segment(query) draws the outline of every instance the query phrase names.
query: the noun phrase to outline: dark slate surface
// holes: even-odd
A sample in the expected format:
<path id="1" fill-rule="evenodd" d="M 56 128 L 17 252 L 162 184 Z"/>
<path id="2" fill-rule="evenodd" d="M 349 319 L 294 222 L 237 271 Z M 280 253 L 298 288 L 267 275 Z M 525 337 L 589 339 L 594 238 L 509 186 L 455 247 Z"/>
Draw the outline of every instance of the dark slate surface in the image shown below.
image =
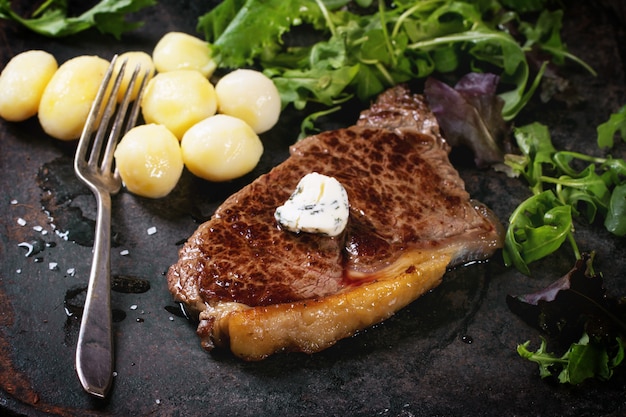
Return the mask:
<path id="1" fill-rule="evenodd" d="M 297 138 L 297 120 L 286 113 L 277 128 L 263 138 L 268 149 L 258 169 L 250 176 L 228 185 L 210 185 L 186 175 L 173 195 L 157 202 L 122 193 L 114 198 L 114 222 L 113 275 L 129 277 L 150 289 L 140 293 L 113 291 L 117 363 L 115 381 L 110 398 L 101 402 L 93 400 L 81 390 L 73 365 L 79 313 L 89 268 L 94 210 L 93 197 L 75 180 L 71 168 L 72 145 L 45 137 L 35 120 L 19 124 L 0 122 L 0 348 L 0 414 L 37 416 L 142 415 L 185 416 L 191 415 L 432 416 L 581 416 L 626 415 L 626 379 L 623 371 L 607 383 L 589 382 L 574 388 L 540 380 L 536 366 L 517 357 L 515 345 L 530 339 L 537 347 L 540 335 L 509 312 L 504 296 L 536 290 L 568 270 L 574 261 L 567 250 L 537 266 L 537 277 L 529 278 L 503 267 L 499 259 L 449 272 L 442 285 L 406 308 L 389 320 L 316 355 L 280 354 L 258 363 L 243 363 L 226 352 L 207 353 L 200 348 L 193 326 L 178 314 L 165 285 L 164 271 L 176 260 L 178 246 L 227 195 L 286 157 L 286 147 Z M 572 52 L 592 64 L 599 74 L 595 78 L 571 63 L 564 68 L 581 101 L 576 106 L 534 101 L 520 117 L 519 123 L 536 120 L 549 124 L 557 147 L 595 152 L 595 127 L 626 102 L 624 30 L 617 13 L 596 2 L 571 2 L 565 19 L 564 38 Z M 80 54 L 99 54 L 110 59 L 113 53 L 137 48 L 150 52 L 162 34 L 174 30 L 194 33 L 197 17 L 211 6 L 200 2 L 169 0 L 142 14 L 148 24 L 119 43 L 92 33 L 61 40 L 48 40 L 29 34 L 9 23 L 0 21 L 0 65 L 25 49 L 47 49 L 61 62 Z M 579 224 L 576 231 L 583 250 L 597 250 L 597 269 L 603 272 L 611 293 L 626 293 L 625 240 L 612 237 L 599 228 Z M 503 221 L 528 190 L 521 181 L 459 165 L 469 191 L 492 208 Z M 21 242 L 34 243 L 40 252 L 27 258 Z M 613 154 L 623 158 L 626 154 L 623 144 Z M 70 232 L 67 242 L 53 229 Z M 159 231 L 150 237 L 145 231 L 153 225 Z M 16 219 L 23 218 L 28 224 L 20 227 Z M 32 229 L 40 225 L 48 235 Z"/>

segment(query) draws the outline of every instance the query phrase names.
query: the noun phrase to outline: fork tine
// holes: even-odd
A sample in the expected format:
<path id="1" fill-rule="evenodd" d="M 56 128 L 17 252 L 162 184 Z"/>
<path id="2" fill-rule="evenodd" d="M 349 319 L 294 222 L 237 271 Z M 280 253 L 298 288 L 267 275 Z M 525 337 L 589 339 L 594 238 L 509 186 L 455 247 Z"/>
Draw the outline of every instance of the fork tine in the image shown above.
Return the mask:
<path id="1" fill-rule="evenodd" d="M 97 131 L 92 144 L 92 151 L 89 157 L 88 163 L 93 166 L 100 166 L 101 170 L 104 168 L 100 163 L 102 161 L 101 157 L 104 144 L 104 137 L 110 122 L 110 120 L 116 109 L 117 101 L 117 97 L 121 84 L 126 65 L 126 61 L 123 61 L 116 77 L 112 89 L 108 94 L 106 105 L 102 114 Z M 113 125 L 114 129 L 126 110 L 125 108 L 120 108 Z M 115 61 L 112 60 L 108 70 L 114 71 Z M 102 86 L 105 90 L 106 95 L 109 86 L 104 84 Z"/>
<path id="2" fill-rule="evenodd" d="M 141 98 L 145 84 L 147 80 L 149 72 L 146 71 L 140 85 L 139 93 L 134 102 L 125 124 L 123 122 L 126 116 L 129 105 L 132 99 L 132 94 L 142 66 L 139 63 L 134 69 L 125 92 L 122 100 L 119 106 L 118 112 L 114 121 L 112 127 L 101 162 L 100 169 L 103 171 L 107 170 L 110 171 L 113 164 L 113 154 L 120 137 L 124 135 L 129 130 L 134 127 L 138 118 Z M 120 74 L 124 71 L 122 67 Z"/>
<path id="3" fill-rule="evenodd" d="M 125 133 L 129 130 L 135 125 L 138 118 L 141 103 L 145 88 L 146 85 L 150 78 L 150 70 L 145 70 L 142 77 L 138 91 L 139 91 L 132 108 L 125 129 Z M 132 84 L 128 86 L 130 91 L 134 88 L 135 80 L 131 80 Z M 138 73 L 141 67 L 142 66 L 138 65 L 135 70 Z"/>
<path id="4" fill-rule="evenodd" d="M 104 77 L 95 99 L 92 105 L 77 147 L 75 159 L 75 166 L 81 166 L 86 165 L 87 155 L 90 148 L 90 138 L 101 112 L 101 108 L 111 79 L 112 78 L 114 65 L 118 58 L 116 54 L 112 59 L 108 69 Z"/>
<path id="5" fill-rule="evenodd" d="M 119 105 L 117 113 L 112 125 L 108 138 L 106 142 L 104 151 L 102 154 L 99 166 L 100 172 L 106 172 L 111 170 L 113 158 L 113 153 L 120 136 L 124 133 L 122 130 L 123 123 L 130 100 L 132 89 L 136 75 L 136 69 L 132 75 L 130 82 Z M 123 62 L 120 68 L 117 81 L 122 79 L 126 67 L 126 62 Z M 111 104 L 115 101 L 118 94 L 119 88 L 113 88 L 116 90 L 114 96 L 112 92 Z"/>

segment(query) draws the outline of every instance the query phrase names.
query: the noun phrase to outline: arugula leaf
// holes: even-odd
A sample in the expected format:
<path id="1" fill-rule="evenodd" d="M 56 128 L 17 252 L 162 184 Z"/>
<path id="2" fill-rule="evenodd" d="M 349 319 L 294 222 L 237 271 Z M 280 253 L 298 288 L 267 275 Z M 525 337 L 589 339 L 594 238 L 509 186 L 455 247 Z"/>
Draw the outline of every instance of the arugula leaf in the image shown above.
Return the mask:
<path id="1" fill-rule="evenodd" d="M 613 371 L 621 362 L 624 356 L 623 339 L 616 339 L 618 350 L 614 357 L 610 357 L 605 347 L 599 344 L 591 343 L 587 334 L 583 333 L 578 343 L 572 344 L 568 350 L 560 357 L 547 351 L 547 342 L 542 337 L 540 347 L 534 352 L 528 349 L 530 341 L 518 345 L 517 352 L 522 357 L 538 364 L 541 378 L 556 377 L 559 382 L 577 385 L 590 378 L 595 378 L 606 381 L 613 375 Z"/>
<path id="2" fill-rule="evenodd" d="M 617 112 L 612 114 L 608 120 L 597 127 L 597 131 L 598 137 L 597 142 L 599 147 L 602 148 L 608 147 L 609 148 L 613 147 L 614 143 L 614 138 L 617 132 L 619 132 L 622 139 L 626 142 L 626 104 Z"/>
<path id="3" fill-rule="evenodd" d="M 14 20 L 30 30 L 42 35 L 52 37 L 62 37 L 78 33 L 93 27 L 97 28 L 101 33 L 110 34 L 119 39 L 123 32 L 129 31 L 141 26 L 142 22 L 126 22 L 126 16 L 141 9 L 155 4 L 157 0 L 103 0 L 79 16 L 73 17 L 67 16 L 67 0 L 50 0 L 46 2 L 38 9 L 33 17 L 24 18 L 11 9 L 11 0 L 0 0 L 0 18 Z"/>
<path id="4" fill-rule="evenodd" d="M 573 218 L 582 216 L 590 223 L 600 216 L 607 230 L 618 236 L 626 236 L 626 161 L 610 157 L 602 158 L 571 151 L 557 151 L 552 144 L 549 131 L 545 125 L 534 123 L 514 129 L 514 135 L 521 155 L 504 155 L 505 164 L 516 174 L 523 176 L 528 182 L 533 195 L 519 205 L 509 218 L 509 225 L 505 238 L 504 259 L 507 266 L 513 265 L 523 273 L 530 275 L 528 264 L 549 255 L 558 249 L 565 241 L 569 241 L 577 260 L 580 255 L 573 233 Z M 582 164 L 586 164 L 583 169 L 576 169 Z"/>
<path id="5" fill-rule="evenodd" d="M 548 165 L 549 168 L 553 167 L 552 156 L 556 151 L 551 141 L 549 130 L 545 125 L 536 122 L 525 126 L 517 127 L 514 131 L 514 136 L 518 146 L 523 156 L 510 161 L 509 165 L 523 175 L 529 183 L 530 187 L 534 194 L 540 193 L 543 189 L 541 181 L 544 165 Z M 505 162 L 509 162 L 509 158 L 505 156 Z"/>
<path id="6" fill-rule="evenodd" d="M 541 378 L 552 376 L 551 367 L 557 364 L 562 364 L 567 362 L 566 359 L 557 357 L 552 353 L 547 351 L 547 343 L 545 339 L 541 337 L 541 344 L 536 352 L 529 350 L 530 340 L 517 346 L 517 352 L 521 357 L 537 363 L 539 364 L 540 370 L 539 368 Z"/>
<path id="7" fill-rule="evenodd" d="M 606 380 L 610 378 L 611 374 L 609 367 L 609 358 L 606 349 L 596 344 L 589 343 L 589 336 L 584 333 L 579 342 L 571 346 L 569 350 L 565 353 L 564 358 L 568 360 L 568 366 L 563 370 L 559 376 L 560 383 L 568 382 L 572 384 L 578 384 L 588 378 L 596 377 L 602 380 Z"/>
<path id="8" fill-rule="evenodd" d="M 607 230 L 618 236 L 626 236 L 626 184 L 623 184 L 616 187 L 613 192 L 610 198 L 608 212 L 604 224 Z"/>
<path id="9" fill-rule="evenodd" d="M 322 71 L 311 70 L 309 71 L 300 71 L 296 70 L 284 72 L 281 77 L 274 78 L 274 82 L 280 94 L 282 101 L 286 100 L 293 103 L 296 109 L 303 109 L 308 101 L 313 98 L 320 103 L 330 106 L 338 104 L 351 98 L 351 96 L 341 94 L 344 88 L 344 85 L 352 80 L 359 74 L 360 66 L 355 65 L 350 67 L 343 67 L 338 69 Z"/>
<path id="10" fill-rule="evenodd" d="M 572 60 L 580 65 L 593 75 L 597 75 L 593 69 L 583 61 L 579 59 L 565 50 L 560 36 L 560 32 L 562 25 L 563 10 L 557 10 L 553 11 L 547 10 L 542 10 L 534 27 L 525 22 L 520 23 L 520 31 L 526 36 L 527 44 L 533 44 L 543 51 L 552 54 L 555 63 L 560 64 L 564 62 L 566 58 Z"/>
<path id="11" fill-rule="evenodd" d="M 560 202 L 552 191 L 548 190 L 538 194 L 534 195 L 520 204 L 509 218 L 509 224 L 505 236 L 505 245 L 503 255 L 504 261 L 506 266 L 514 265 L 517 269 L 525 274 L 530 275 L 528 264 L 547 256 L 557 250 L 572 233 L 572 219 L 571 206 L 564 205 Z"/>

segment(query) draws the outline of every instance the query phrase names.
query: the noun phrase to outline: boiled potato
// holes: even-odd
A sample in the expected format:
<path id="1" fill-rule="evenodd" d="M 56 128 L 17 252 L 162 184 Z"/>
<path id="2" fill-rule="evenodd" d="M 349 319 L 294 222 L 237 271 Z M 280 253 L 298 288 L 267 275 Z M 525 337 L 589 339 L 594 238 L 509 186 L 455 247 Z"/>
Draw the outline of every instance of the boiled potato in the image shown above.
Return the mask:
<path id="1" fill-rule="evenodd" d="M 149 124 L 136 126 L 127 132 L 118 145 L 114 154 L 117 168 L 126 188 L 131 192 L 138 195 L 151 198 L 158 198 L 166 196 L 176 185 L 184 168 L 179 141 L 164 125 Z"/>
<path id="2" fill-rule="evenodd" d="M 229 73 L 220 79 L 215 86 L 218 103 L 218 112 L 240 118 L 249 124 L 256 133 L 262 133 L 272 128 L 278 121 L 281 109 L 281 102 L 279 93 L 272 80 L 259 71 L 247 69 L 239 69 Z"/>
<path id="3" fill-rule="evenodd" d="M 125 70 L 123 75 L 122 80 L 118 94 L 118 102 L 121 102 L 128 87 L 133 73 L 138 65 L 140 69 L 131 94 L 131 100 L 135 100 L 138 94 L 141 83 L 141 81 L 146 74 L 150 78 L 154 77 L 155 70 L 155 66 L 150 55 L 141 51 L 130 51 L 120 54 L 116 61 L 114 69 L 114 74 L 112 79 L 115 80 L 123 63 L 126 62 Z"/>
<path id="4" fill-rule="evenodd" d="M 181 139 L 186 130 L 198 122 L 216 113 L 217 105 L 217 99 L 213 85 L 202 74 L 194 70 L 176 70 L 158 74 L 150 80 L 145 92 L 141 103 L 143 116 L 146 123 L 163 124 L 174 133 L 177 138 Z"/>
<path id="5" fill-rule="evenodd" d="M 67 61 L 60 66 L 51 79 L 44 90 L 39 106 L 38 115 L 41 126 L 48 135 L 61 140 L 72 140 L 80 137 L 92 105 L 109 65 L 108 61 L 97 56 L 78 56 Z"/>
<path id="6" fill-rule="evenodd" d="M 263 152 L 262 142 L 250 126 L 240 119 L 226 115 L 217 114 L 198 123 L 188 130 L 183 137 L 181 144 L 183 160 L 188 170 L 198 177 L 211 181 L 219 182 L 237 178 L 251 171 L 257 164 Z"/>
<path id="7" fill-rule="evenodd" d="M 191 35 L 180 32 L 169 32 L 160 39 L 153 51 L 153 58 L 157 71 L 162 72 L 183 69 L 197 70 L 207 78 L 211 77 L 217 66 L 216 62 L 212 58 L 212 51 L 209 43 Z"/>
<path id="8" fill-rule="evenodd" d="M 57 62 L 53 55 L 41 50 L 32 50 L 18 54 L 9 61 L 0 75 L 0 117 L 10 121 L 22 121 L 34 116 L 37 112 L 44 89 L 58 68 Z"/>

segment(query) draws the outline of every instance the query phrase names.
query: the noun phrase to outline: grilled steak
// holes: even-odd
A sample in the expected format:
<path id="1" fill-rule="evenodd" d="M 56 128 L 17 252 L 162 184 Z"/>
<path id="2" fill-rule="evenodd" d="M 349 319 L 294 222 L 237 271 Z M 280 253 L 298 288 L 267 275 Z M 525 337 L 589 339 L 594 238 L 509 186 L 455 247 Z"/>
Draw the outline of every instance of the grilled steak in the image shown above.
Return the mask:
<path id="1" fill-rule="evenodd" d="M 227 199 L 208 222 L 201 225 L 180 251 L 179 260 L 168 272 L 168 286 L 176 300 L 199 312 L 198 332 L 203 347 L 210 350 L 216 346 L 228 347 L 244 360 L 258 360 L 281 350 L 312 353 L 329 347 L 338 340 L 383 320 L 438 284 L 448 267 L 469 261 L 487 259 L 502 243 L 502 230 L 496 218 L 486 207 L 470 198 L 459 175 L 448 160 L 449 147 L 440 134 L 437 122 L 420 95 L 412 95 L 405 87 L 395 87 L 382 94 L 369 110 L 363 112 L 355 126 L 319 134 L 300 141 L 291 148 L 291 155 L 286 161 Z M 283 231 L 274 218 L 274 210 L 288 199 L 302 177 L 312 171 L 336 178 L 345 188 L 349 197 L 350 217 L 346 228 L 338 237 Z"/>

